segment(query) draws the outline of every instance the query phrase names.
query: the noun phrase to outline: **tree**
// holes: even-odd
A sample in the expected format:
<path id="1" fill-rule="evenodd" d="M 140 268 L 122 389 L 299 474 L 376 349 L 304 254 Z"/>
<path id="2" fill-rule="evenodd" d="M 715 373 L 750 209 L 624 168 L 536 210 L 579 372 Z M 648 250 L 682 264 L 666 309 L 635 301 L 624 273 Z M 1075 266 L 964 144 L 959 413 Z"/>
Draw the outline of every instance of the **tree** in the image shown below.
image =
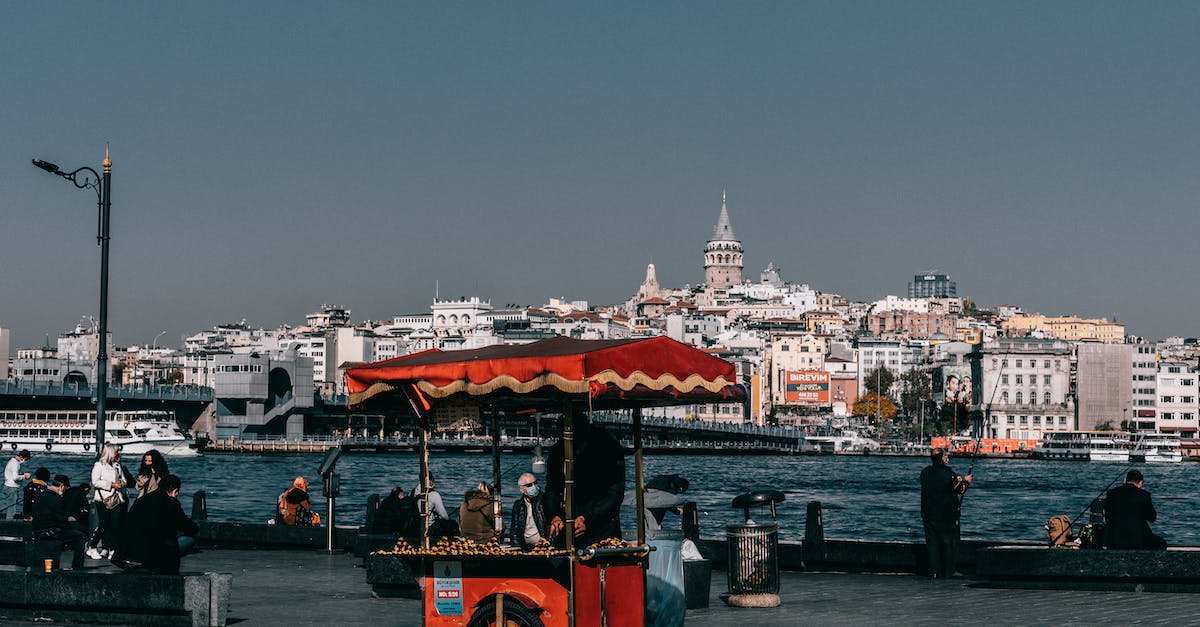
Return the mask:
<path id="1" fill-rule="evenodd" d="M 853 407 L 852 415 L 873 420 L 877 416 L 882 421 L 892 421 L 896 415 L 896 405 L 889 399 L 873 393 L 870 393 L 858 398 Z"/>
<path id="2" fill-rule="evenodd" d="M 911 369 L 900 376 L 902 390 L 901 395 L 901 404 L 906 414 L 910 416 L 918 414 L 922 403 L 931 398 L 932 391 L 931 378 L 925 370 Z"/>
<path id="3" fill-rule="evenodd" d="M 1100 423 L 1095 426 L 1095 430 L 1100 431 L 1112 431 L 1116 430 L 1111 420 L 1107 420 Z"/>
<path id="4" fill-rule="evenodd" d="M 874 394 L 884 396 L 888 395 L 895 381 L 895 374 L 886 367 L 881 365 L 868 372 L 864 378 L 864 386 L 868 394 Z"/>

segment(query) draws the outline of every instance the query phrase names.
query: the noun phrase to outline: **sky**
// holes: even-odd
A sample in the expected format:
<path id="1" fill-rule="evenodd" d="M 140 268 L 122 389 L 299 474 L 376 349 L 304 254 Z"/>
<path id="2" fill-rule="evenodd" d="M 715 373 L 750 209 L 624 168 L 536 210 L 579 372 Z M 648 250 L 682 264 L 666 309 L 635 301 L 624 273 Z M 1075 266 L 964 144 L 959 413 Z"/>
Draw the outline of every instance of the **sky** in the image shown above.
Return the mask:
<path id="1" fill-rule="evenodd" d="M 264 327 L 298 323 L 326 302 L 350 307 L 355 322 L 427 310 L 436 293 L 536 306 L 555 296 L 612 304 L 633 295 L 652 261 L 663 286 L 702 282 L 702 249 L 717 219 L 723 189 L 751 279 L 773 261 L 785 279 L 862 301 L 903 293 L 915 273 L 950 272 L 961 294 L 986 307 L 1007 302 L 1049 315 L 1113 317 L 1147 338 L 1200 335 L 1196 243 L 1200 189 L 1200 5 L 1174 2 L 936 3 L 906 2 L 138 3 L 3 3 L 0 12 L 0 324 L 11 331 L 11 349 L 38 345 L 98 311 L 95 197 L 31 166 L 30 158 L 98 169 L 108 142 L 113 160 L 110 325 L 116 344 L 180 345 L 182 336 L 240 319 Z"/>

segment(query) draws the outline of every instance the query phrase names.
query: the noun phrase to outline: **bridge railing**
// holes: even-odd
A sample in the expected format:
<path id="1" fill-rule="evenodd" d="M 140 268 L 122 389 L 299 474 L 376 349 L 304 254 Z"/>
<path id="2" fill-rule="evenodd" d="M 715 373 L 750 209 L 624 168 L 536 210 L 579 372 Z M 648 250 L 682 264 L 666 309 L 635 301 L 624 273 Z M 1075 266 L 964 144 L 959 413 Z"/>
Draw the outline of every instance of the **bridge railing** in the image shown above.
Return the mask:
<path id="1" fill-rule="evenodd" d="M 206 402 L 212 400 L 213 393 L 211 388 L 189 385 L 132 385 L 112 384 L 107 387 L 107 397 L 114 398 L 152 400 L 195 401 Z M 0 395 L 21 396 L 40 396 L 84 397 L 93 394 L 93 388 L 85 382 L 73 382 L 20 380 L 22 381 L 0 381 Z"/>

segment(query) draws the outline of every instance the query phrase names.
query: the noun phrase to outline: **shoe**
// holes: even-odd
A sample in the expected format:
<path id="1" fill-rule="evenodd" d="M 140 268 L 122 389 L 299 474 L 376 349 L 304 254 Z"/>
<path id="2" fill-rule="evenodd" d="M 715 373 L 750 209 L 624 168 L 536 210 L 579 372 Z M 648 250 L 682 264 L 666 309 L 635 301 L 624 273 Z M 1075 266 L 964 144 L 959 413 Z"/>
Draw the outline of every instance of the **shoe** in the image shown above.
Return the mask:
<path id="1" fill-rule="evenodd" d="M 101 551 L 93 547 L 86 550 L 86 555 L 90 558 L 96 560 L 101 560 L 106 558 Z"/>
<path id="2" fill-rule="evenodd" d="M 104 558 L 105 559 L 111 559 L 115 553 L 115 550 L 108 550 L 102 551 Z"/>

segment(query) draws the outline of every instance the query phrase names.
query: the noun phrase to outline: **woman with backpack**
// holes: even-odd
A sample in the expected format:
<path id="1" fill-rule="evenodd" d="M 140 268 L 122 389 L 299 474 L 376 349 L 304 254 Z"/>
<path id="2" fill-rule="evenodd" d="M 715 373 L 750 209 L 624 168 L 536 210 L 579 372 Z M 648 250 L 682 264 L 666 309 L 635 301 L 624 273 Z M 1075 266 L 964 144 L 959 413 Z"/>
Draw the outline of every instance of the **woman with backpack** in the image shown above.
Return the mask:
<path id="1" fill-rule="evenodd" d="M 312 512 L 312 508 L 307 491 L 308 483 L 304 477 L 296 477 L 291 488 L 284 491 L 279 497 L 278 506 L 277 523 L 292 526 L 312 526 L 320 524 L 319 515 Z"/>

